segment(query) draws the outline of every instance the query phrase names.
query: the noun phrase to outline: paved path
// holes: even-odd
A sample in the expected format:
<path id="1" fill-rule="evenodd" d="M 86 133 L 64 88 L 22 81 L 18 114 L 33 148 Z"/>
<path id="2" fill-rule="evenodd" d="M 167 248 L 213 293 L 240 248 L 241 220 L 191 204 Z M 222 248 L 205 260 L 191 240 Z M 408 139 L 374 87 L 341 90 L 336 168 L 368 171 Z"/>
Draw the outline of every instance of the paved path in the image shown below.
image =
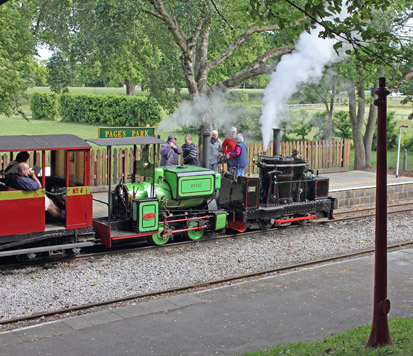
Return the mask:
<path id="1" fill-rule="evenodd" d="M 183 294 L 140 303 L 132 306 L 113 309 L 66 319 L 38 326 L 0 334 L 0 356 L 26 356 L 41 355 L 71 356 L 178 355 L 237 355 L 278 344 L 318 339 L 363 324 L 370 323 L 372 318 L 372 303 L 374 255 L 328 264 L 196 293 Z M 388 253 L 388 296 L 392 304 L 389 317 L 413 317 L 413 248 Z"/>

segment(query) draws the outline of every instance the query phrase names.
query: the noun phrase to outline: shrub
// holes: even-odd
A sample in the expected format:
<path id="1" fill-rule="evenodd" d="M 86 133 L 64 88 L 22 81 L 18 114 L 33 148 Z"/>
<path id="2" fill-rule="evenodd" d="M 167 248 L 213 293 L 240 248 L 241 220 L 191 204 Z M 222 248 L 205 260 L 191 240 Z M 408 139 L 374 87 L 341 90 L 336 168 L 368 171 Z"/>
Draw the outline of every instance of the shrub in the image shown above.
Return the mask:
<path id="1" fill-rule="evenodd" d="M 58 98 L 57 94 L 53 93 L 42 93 L 34 92 L 30 102 L 30 106 L 32 113 L 32 119 L 37 120 L 56 120 L 58 115 Z"/>
<path id="2" fill-rule="evenodd" d="M 140 97 L 129 97 L 110 95 L 106 96 L 98 95 L 82 95 L 64 94 L 59 97 L 60 107 L 60 114 L 62 121 L 73 122 L 80 122 L 90 124 L 105 124 L 111 126 L 156 126 L 161 120 L 161 109 L 156 100 L 152 98 Z"/>
<path id="3" fill-rule="evenodd" d="M 395 111 L 389 111 L 387 117 L 387 149 L 395 148 L 397 146 L 398 140 L 398 131 L 397 122 L 395 119 Z M 372 143 L 372 150 L 376 152 L 377 146 L 377 130 L 375 130 Z"/>
<path id="4" fill-rule="evenodd" d="M 226 100 L 231 103 L 247 103 L 249 99 L 249 96 L 247 92 L 242 90 L 232 90 L 225 94 L 225 96 Z"/>
<path id="5" fill-rule="evenodd" d="M 407 149 L 409 152 L 413 152 L 413 135 L 405 137 L 402 141 L 402 145 L 401 145 L 403 149 Z"/>
<path id="6" fill-rule="evenodd" d="M 352 127 L 348 111 L 339 111 L 333 113 L 333 125 L 334 135 L 339 138 L 344 139 L 348 138 L 352 138 Z"/>

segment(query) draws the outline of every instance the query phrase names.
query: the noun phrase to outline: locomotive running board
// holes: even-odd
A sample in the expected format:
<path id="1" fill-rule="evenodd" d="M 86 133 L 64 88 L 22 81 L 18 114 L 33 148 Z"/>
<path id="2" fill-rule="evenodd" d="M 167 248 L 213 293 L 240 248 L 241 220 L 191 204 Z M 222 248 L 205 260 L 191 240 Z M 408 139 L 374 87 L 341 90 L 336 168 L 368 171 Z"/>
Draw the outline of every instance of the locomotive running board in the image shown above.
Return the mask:
<path id="1" fill-rule="evenodd" d="M 141 237 L 146 237 L 154 235 L 159 233 L 158 230 L 150 232 L 134 234 L 129 231 L 123 231 L 115 229 L 112 229 L 112 226 L 104 222 L 100 222 L 95 220 L 93 222 L 93 226 L 96 231 L 99 238 L 102 244 L 108 247 L 112 247 L 112 242 L 118 240 Z"/>
<path id="2" fill-rule="evenodd" d="M 80 243 L 67 244 L 59 245 L 55 245 L 40 247 L 31 248 L 15 250 L 7 251 L 0 252 L 0 257 L 5 257 L 19 255 L 34 253 L 53 251 L 58 250 L 71 249 L 76 248 L 89 247 L 95 245 L 95 243 L 93 242 L 82 242 Z"/>

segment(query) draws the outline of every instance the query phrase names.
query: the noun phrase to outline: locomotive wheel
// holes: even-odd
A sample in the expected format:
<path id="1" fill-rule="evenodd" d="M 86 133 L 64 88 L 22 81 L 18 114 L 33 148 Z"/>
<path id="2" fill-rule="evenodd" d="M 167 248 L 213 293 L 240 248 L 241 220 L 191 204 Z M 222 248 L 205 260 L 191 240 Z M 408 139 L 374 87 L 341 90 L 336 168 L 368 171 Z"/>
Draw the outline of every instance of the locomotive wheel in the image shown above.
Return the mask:
<path id="1" fill-rule="evenodd" d="M 310 220 L 297 220 L 299 221 L 295 221 L 295 224 L 302 226 L 306 225 L 309 221 Z M 307 215 L 302 215 L 299 217 L 304 216 L 309 216 Z"/>
<path id="2" fill-rule="evenodd" d="M 190 240 L 195 241 L 199 240 L 203 237 L 204 233 L 204 229 L 199 229 L 201 230 L 193 230 L 185 231 L 185 236 Z M 198 227 L 198 225 L 197 221 L 190 221 L 188 224 L 188 228 L 191 228 Z"/>
<path id="3" fill-rule="evenodd" d="M 283 223 L 278 225 L 278 224 L 275 226 L 280 227 L 287 227 L 291 225 L 291 222 L 287 222 Z M 278 220 L 284 220 L 289 219 L 292 217 L 288 216 L 284 216 L 277 219 Z"/>
<path id="4" fill-rule="evenodd" d="M 270 219 L 260 219 L 262 220 L 258 220 L 258 224 L 261 230 L 266 230 L 272 227 L 273 223 L 274 222 Z"/>
<path id="5" fill-rule="evenodd" d="M 150 243 L 156 246 L 160 246 L 164 245 L 169 241 L 170 237 L 169 235 L 166 235 L 164 239 L 163 233 L 164 229 L 163 225 L 160 225 L 158 230 L 158 234 L 152 235 L 149 237 Z"/>

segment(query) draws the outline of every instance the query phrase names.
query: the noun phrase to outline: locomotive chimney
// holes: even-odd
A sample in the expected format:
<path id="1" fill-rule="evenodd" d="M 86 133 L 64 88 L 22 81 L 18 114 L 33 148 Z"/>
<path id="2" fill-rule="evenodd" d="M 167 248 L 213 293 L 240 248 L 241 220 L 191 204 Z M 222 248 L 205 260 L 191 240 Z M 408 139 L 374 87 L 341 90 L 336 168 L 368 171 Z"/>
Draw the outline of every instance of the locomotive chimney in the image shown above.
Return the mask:
<path id="1" fill-rule="evenodd" d="M 210 133 L 203 133 L 203 145 L 202 160 L 202 164 L 204 168 L 208 168 L 209 166 L 209 156 L 210 138 Z"/>
<path id="2" fill-rule="evenodd" d="M 279 128 L 273 128 L 273 156 L 280 156 L 281 152 L 280 147 L 280 135 L 281 129 Z"/>

